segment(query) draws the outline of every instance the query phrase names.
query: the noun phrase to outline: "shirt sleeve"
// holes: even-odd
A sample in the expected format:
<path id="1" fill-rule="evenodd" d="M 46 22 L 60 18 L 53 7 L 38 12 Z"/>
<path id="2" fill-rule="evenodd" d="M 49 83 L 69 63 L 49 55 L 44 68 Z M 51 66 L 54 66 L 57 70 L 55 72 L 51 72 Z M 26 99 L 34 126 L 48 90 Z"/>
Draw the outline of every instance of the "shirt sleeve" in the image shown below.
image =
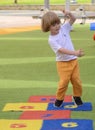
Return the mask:
<path id="1" fill-rule="evenodd" d="M 72 28 L 72 27 L 69 22 L 67 22 L 60 27 L 66 31 L 66 32 L 70 32 Z"/>
<path id="2" fill-rule="evenodd" d="M 57 53 L 57 52 L 61 47 L 58 43 L 57 41 L 49 40 L 49 44 L 52 50 L 56 53 Z"/>

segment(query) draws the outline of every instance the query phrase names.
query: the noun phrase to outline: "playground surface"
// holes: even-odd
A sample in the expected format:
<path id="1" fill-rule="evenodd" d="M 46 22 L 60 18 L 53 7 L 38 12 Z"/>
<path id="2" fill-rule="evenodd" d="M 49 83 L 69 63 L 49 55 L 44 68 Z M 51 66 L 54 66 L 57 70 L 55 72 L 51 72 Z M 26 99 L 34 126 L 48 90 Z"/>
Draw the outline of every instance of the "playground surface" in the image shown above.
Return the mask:
<path id="1" fill-rule="evenodd" d="M 83 87 L 84 91 L 83 96 L 84 105 L 82 107 L 76 108 L 73 103 L 70 95 L 72 91 L 71 85 L 69 85 L 69 89 L 67 93 L 69 95 L 69 99 L 66 95 L 66 101 L 63 105 L 65 110 L 61 109 L 56 111 L 52 103 L 55 99 L 54 100 L 55 89 L 56 91 L 58 77 L 56 76 L 54 55 L 53 54 L 47 43 L 47 38 L 48 34 L 46 32 L 45 34 L 40 30 L 41 20 L 40 18 L 32 18 L 32 16 L 21 15 L 9 15 L 6 13 L 0 14 L 0 34 L 9 34 L 7 35 L 0 35 L 0 74 L 1 72 L 0 79 L 0 97 L 1 101 L 0 110 L 0 128 L 3 130 L 11 130 L 15 128 L 20 128 L 24 130 L 29 130 L 33 127 L 33 130 L 64 130 L 64 127 L 74 130 L 84 130 L 84 128 L 87 130 L 94 130 L 95 126 L 95 102 L 94 98 L 95 86 L 95 72 L 93 71 L 95 67 L 94 58 L 95 58 L 94 54 L 95 50 L 95 42 L 92 38 L 94 32 L 90 31 L 89 24 L 95 21 L 94 19 L 87 19 L 86 22 L 87 24 L 82 25 L 78 24 L 75 24 L 73 33 L 71 32 L 72 39 L 76 48 L 83 48 L 86 54 L 83 58 L 79 58 L 80 67 L 81 71 L 81 76 L 83 83 Z M 77 19 L 75 23 L 80 23 L 82 19 Z M 40 107 L 44 109 L 44 111 L 40 111 Z M 34 110 L 31 113 L 30 109 Z M 57 119 L 56 122 L 52 119 Z M 34 29 L 36 31 L 30 31 Z M 15 33 L 19 31 L 21 33 Z M 70 102 L 68 106 L 68 104 L 68 100 Z M 49 75 L 52 73 L 52 76 Z M 45 103 L 43 106 L 43 102 Z M 61 112 L 61 114 L 58 113 Z M 39 43 L 40 40 L 40 45 Z M 69 109 L 71 110 L 66 110 Z M 31 122 L 32 119 L 32 124 Z"/>

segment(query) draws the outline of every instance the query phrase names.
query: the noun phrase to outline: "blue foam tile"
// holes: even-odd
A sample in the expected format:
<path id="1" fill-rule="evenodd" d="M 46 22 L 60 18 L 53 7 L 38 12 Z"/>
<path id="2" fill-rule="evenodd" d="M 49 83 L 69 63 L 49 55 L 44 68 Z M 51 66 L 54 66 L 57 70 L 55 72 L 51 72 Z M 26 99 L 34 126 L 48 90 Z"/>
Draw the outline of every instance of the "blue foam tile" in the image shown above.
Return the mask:
<path id="1" fill-rule="evenodd" d="M 41 129 L 39 130 L 93 130 L 93 121 L 92 120 L 84 119 L 59 119 L 61 120 L 57 119 L 59 120 L 45 120 L 43 121 L 43 125 Z"/>
<path id="2" fill-rule="evenodd" d="M 90 26 L 90 30 L 95 30 L 95 23 L 91 23 Z"/>
<path id="3" fill-rule="evenodd" d="M 92 111 L 92 104 L 89 102 L 84 102 L 83 105 L 81 105 L 77 107 L 74 103 L 75 102 L 64 102 L 62 106 L 63 107 L 57 108 L 59 107 L 54 107 L 54 104 L 53 103 L 49 103 L 48 106 L 47 110 L 65 110 L 78 111 Z"/>

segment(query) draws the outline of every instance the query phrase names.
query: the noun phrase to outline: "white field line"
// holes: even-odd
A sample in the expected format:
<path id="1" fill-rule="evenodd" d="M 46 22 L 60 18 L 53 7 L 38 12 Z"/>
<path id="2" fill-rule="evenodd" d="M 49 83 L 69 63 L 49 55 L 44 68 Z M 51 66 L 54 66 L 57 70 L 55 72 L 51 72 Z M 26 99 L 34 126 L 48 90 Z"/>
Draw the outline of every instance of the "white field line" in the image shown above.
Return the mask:
<path id="1" fill-rule="evenodd" d="M 45 88 L 46 85 L 48 88 L 57 88 L 57 86 L 58 82 L 54 81 L 42 81 L 36 80 L 37 81 L 33 80 L 29 81 L 31 80 L 27 81 L 23 80 L 14 80 L 8 79 L 10 80 L 6 79 L 0 79 L 0 88 Z M 93 84 L 83 83 L 83 85 L 82 83 L 83 87 L 87 88 L 85 87 L 90 87 L 95 88 L 95 85 Z M 70 87 L 72 87 L 71 83 L 69 86 Z M 39 84 L 40 82 L 40 86 Z"/>
<path id="2" fill-rule="evenodd" d="M 49 38 L 47 37 L 48 38 L 40 37 L 32 37 L 34 38 L 30 37 L 32 38 L 28 37 L 30 38 L 26 37 L 0 37 L 0 40 L 47 40 Z M 91 39 L 78 39 L 74 38 L 71 40 L 80 40 L 78 41 L 87 40 L 85 41 L 89 40 L 93 40 Z"/>
<path id="3" fill-rule="evenodd" d="M 0 65 L 12 64 L 16 64 L 29 63 L 37 63 L 50 62 L 55 62 L 55 57 L 37 57 L 33 58 L 8 58 L 10 59 L 6 58 L 1 58 L 0 61 Z M 77 59 L 79 60 L 83 60 L 90 59 L 94 59 L 95 57 L 95 56 L 85 56 Z"/>

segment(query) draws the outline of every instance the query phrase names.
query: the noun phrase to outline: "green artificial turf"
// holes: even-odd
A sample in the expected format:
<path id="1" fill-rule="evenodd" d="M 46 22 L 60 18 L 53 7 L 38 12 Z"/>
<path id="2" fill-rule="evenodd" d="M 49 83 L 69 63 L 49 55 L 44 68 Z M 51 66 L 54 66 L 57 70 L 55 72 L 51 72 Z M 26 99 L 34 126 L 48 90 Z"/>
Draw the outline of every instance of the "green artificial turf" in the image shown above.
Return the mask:
<path id="1" fill-rule="evenodd" d="M 37 5 L 44 4 L 44 0 L 17 0 L 17 3 L 20 4 L 33 4 L 31 5 L 36 4 Z M 14 0 L 0 0 L 0 5 L 5 5 L 14 4 Z M 50 4 L 65 4 L 65 0 L 50 0 Z M 87 3 L 91 3 L 91 0 L 76 0 L 78 4 L 82 3 L 81 4 Z"/>
<path id="2" fill-rule="evenodd" d="M 52 51 L 48 44 L 48 33 L 44 33 L 40 30 L 35 31 L 25 32 L 19 33 L 3 35 L 0 35 L 0 119 L 18 119 L 21 113 L 22 112 L 2 112 L 2 110 L 6 103 L 23 102 L 27 102 L 29 97 L 33 95 L 55 95 L 57 87 L 58 80 L 59 78 L 57 74 L 56 69 L 55 55 Z M 95 41 L 91 38 L 93 37 L 94 31 L 90 31 L 90 29 L 89 24 L 83 25 L 76 24 L 75 26 L 74 24 L 74 29 L 71 33 L 72 40 L 76 49 L 78 49 L 82 48 L 85 52 L 85 56 L 80 58 L 79 57 L 80 72 L 81 78 L 83 85 L 83 101 L 87 102 L 91 102 L 93 106 L 93 110 L 89 112 L 72 112 L 71 117 L 81 119 L 85 118 L 92 119 L 94 123 L 94 129 L 95 127 L 95 101 L 94 97 L 95 89 L 95 57 Z M 72 87 L 70 83 L 67 93 L 68 94 L 72 95 Z"/>

